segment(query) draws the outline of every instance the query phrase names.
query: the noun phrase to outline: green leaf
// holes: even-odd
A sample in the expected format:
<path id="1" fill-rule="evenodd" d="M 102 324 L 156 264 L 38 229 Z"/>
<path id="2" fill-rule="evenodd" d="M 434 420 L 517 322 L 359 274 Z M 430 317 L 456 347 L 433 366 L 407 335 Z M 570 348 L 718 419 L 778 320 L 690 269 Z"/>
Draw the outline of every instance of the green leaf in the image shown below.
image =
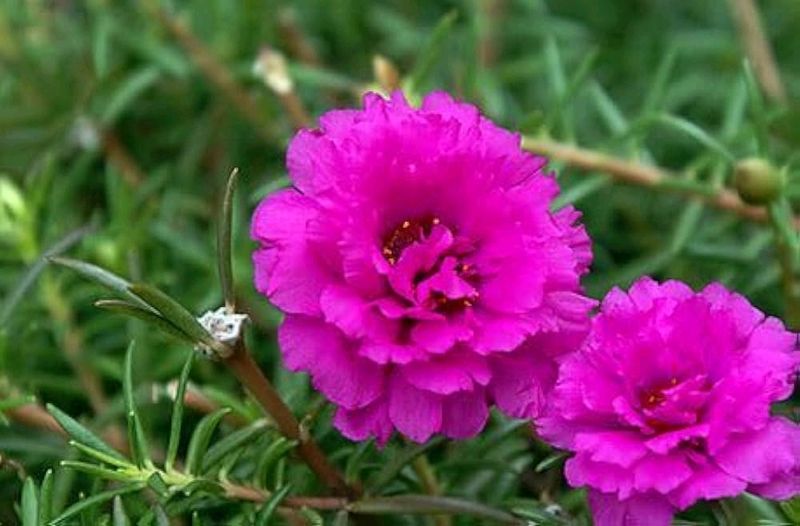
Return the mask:
<path id="1" fill-rule="evenodd" d="M 118 457 L 110 455 L 106 452 L 97 450 L 81 442 L 73 440 L 70 440 L 70 445 L 87 455 L 95 459 L 108 464 L 125 469 L 135 468 L 135 466 L 126 460 L 120 460 Z"/>
<path id="2" fill-rule="evenodd" d="M 113 526 L 131 526 L 131 521 L 127 515 L 121 496 L 115 496 L 113 502 L 113 510 L 112 514 Z"/>
<path id="3" fill-rule="evenodd" d="M 125 462 L 126 460 L 123 456 L 96 435 L 69 416 L 51 404 L 47 404 L 46 408 L 70 437 L 74 440 L 117 459 L 119 461 Z"/>
<path id="4" fill-rule="evenodd" d="M 270 521 L 282 500 L 287 496 L 291 489 L 291 485 L 287 484 L 272 494 L 268 500 L 262 505 L 256 514 L 254 522 L 254 526 L 266 526 L 270 524 Z"/>
<path id="5" fill-rule="evenodd" d="M 406 446 L 405 450 L 384 464 L 384 467 L 371 478 L 367 486 L 372 493 L 378 493 L 381 489 L 394 480 L 398 473 L 407 465 L 417 458 L 444 441 L 441 437 L 437 437 L 423 444 Z"/>
<path id="6" fill-rule="evenodd" d="M 152 461 L 149 456 L 149 448 L 146 437 L 143 430 L 135 401 L 133 382 L 133 356 L 136 343 L 132 342 L 129 345 L 125 356 L 123 378 L 123 395 L 128 428 L 128 437 L 129 445 L 132 457 L 136 465 L 141 468 L 153 466 Z"/>
<path id="7" fill-rule="evenodd" d="M 234 283 L 232 268 L 232 243 L 231 239 L 232 229 L 233 200 L 239 173 L 238 168 L 234 168 L 228 179 L 220 213 L 217 236 L 218 269 L 225 305 L 233 313 L 235 309 Z"/>
<path id="8" fill-rule="evenodd" d="M 44 526 L 49 523 L 53 513 L 54 491 L 54 477 L 52 469 L 48 469 L 43 479 L 40 492 L 39 507 L 39 525 Z"/>
<path id="9" fill-rule="evenodd" d="M 735 159 L 728 149 L 716 139 L 712 137 L 704 130 L 695 124 L 685 119 L 667 114 L 661 114 L 655 117 L 656 121 L 667 126 L 683 133 L 689 136 L 708 148 L 716 152 L 728 162 L 734 162 Z"/>
<path id="10" fill-rule="evenodd" d="M 185 343 L 193 344 L 194 340 L 162 317 L 148 308 L 144 308 L 123 300 L 108 299 L 95 301 L 95 306 L 102 309 L 126 315 L 140 320 L 157 328 L 176 339 Z"/>
<path id="11" fill-rule="evenodd" d="M 279 437 L 268 446 L 264 453 L 259 459 L 255 472 L 255 479 L 257 484 L 266 487 L 270 487 L 267 483 L 267 477 L 274 465 L 299 443 L 295 440 L 290 440 L 285 437 Z"/>
<path id="12" fill-rule="evenodd" d="M 332 526 L 349 526 L 350 522 L 349 519 L 349 513 L 345 510 L 340 510 L 335 516 L 333 521 Z"/>
<path id="13" fill-rule="evenodd" d="M 148 487 L 158 494 L 159 496 L 164 497 L 169 494 L 169 488 L 161 476 L 158 472 L 154 472 L 147 480 Z"/>
<path id="14" fill-rule="evenodd" d="M 161 79 L 161 72 L 156 66 L 149 66 L 131 74 L 121 83 L 120 88 L 116 90 L 106 106 L 102 116 L 102 124 L 106 125 L 110 125 L 116 122 L 124 112 L 134 104 L 137 98 L 149 89 Z"/>
<path id="15" fill-rule="evenodd" d="M 110 490 L 93 495 L 69 507 L 60 515 L 49 523 L 52 526 L 56 526 L 63 523 L 89 509 L 107 502 L 118 496 L 142 490 L 146 485 L 143 483 L 135 483 Z"/>
<path id="16" fill-rule="evenodd" d="M 244 428 L 236 431 L 221 440 L 211 447 L 204 456 L 202 467 L 203 473 L 210 470 L 232 453 L 239 451 L 264 434 L 264 430 L 267 426 L 266 421 L 262 420 L 255 422 Z"/>
<path id="17" fill-rule="evenodd" d="M 172 471 L 177 455 L 180 442 L 180 436 L 182 425 L 184 410 L 185 395 L 195 355 L 194 353 L 189 353 L 183 367 L 177 387 L 173 404 L 169 439 L 167 451 L 165 459 L 165 469 L 168 473 Z"/>
<path id="18" fill-rule="evenodd" d="M 200 421 L 191 438 L 188 450 L 186 462 L 186 472 L 193 475 L 199 474 L 203 463 L 203 458 L 208 448 L 212 436 L 215 430 L 224 416 L 230 412 L 230 408 L 221 408 L 206 416 Z"/>
<path id="19" fill-rule="evenodd" d="M 674 66 L 677 55 L 677 50 L 674 46 L 670 46 L 664 54 L 662 59 L 658 67 L 653 83 L 650 88 L 642 108 L 641 114 L 645 116 L 649 115 L 655 112 L 663 105 L 665 93 L 667 92 L 667 85 Z"/>
<path id="20" fill-rule="evenodd" d="M 534 471 L 538 473 L 543 472 L 561 463 L 564 459 L 568 457 L 568 453 L 564 452 L 557 452 L 547 457 L 540 462 L 535 466 Z"/>
<path id="21" fill-rule="evenodd" d="M 39 490 L 33 478 L 27 477 L 23 486 L 21 502 L 21 516 L 22 526 L 38 526 L 39 516 Z"/>
<path id="22" fill-rule="evenodd" d="M 86 278 L 122 295 L 129 299 L 141 307 L 148 308 L 147 304 L 128 290 L 130 283 L 123 278 L 107 270 L 95 265 L 85 262 L 69 258 L 59 257 L 51 257 L 47 260 L 52 263 L 68 268 L 80 274 Z"/>
<path id="23" fill-rule="evenodd" d="M 312 509 L 304 507 L 299 510 L 306 522 L 310 526 L 324 526 L 324 519 L 319 513 Z"/>
<path id="24" fill-rule="evenodd" d="M 160 290 L 147 284 L 135 283 L 128 286 L 128 291 L 136 296 L 161 314 L 164 318 L 190 337 L 197 343 L 201 343 L 209 348 L 226 355 L 230 351 L 225 345 L 217 341 L 202 327 L 194 316 L 182 305 Z"/>
<path id="25" fill-rule="evenodd" d="M 429 39 L 419 54 L 414 66 L 409 75 L 406 84 L 406 89 L 412 98 L 419 96 L 424 86 L 430 75 L 434 65 L 438 62 L 442 54 L 446 42 L 452 30 L 458 15 L 456 11 L 451 11 L 442 17 L 433 30 Z"/>
<path id="26" fill-rule="evenodd" d="M 121 482 L 130 482 L 136 478 L 127 473 L 111 469 L 95 464 L 78 461 L 68 460 L 64 460 L 59 463 L 62 467 L 82 472 L 98 478 Z"/>

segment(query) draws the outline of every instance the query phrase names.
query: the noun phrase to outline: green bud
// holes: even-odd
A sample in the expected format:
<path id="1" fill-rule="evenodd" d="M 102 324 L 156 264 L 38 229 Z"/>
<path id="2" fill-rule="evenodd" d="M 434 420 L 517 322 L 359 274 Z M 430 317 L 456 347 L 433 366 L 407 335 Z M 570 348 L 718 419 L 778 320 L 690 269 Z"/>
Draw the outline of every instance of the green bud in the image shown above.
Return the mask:
<path id="1" fill-rule="evenodd" d="M 750 158 L 739 161 L 736 165 L 734 171 L 734 185 L 739 195 L 744 202 L 755 205 L 766 205 L 778 197 L 781 193 L 785 184 L 785 175 L 783 171 L 775 168 L 768 161 L 758 158 Z"/>

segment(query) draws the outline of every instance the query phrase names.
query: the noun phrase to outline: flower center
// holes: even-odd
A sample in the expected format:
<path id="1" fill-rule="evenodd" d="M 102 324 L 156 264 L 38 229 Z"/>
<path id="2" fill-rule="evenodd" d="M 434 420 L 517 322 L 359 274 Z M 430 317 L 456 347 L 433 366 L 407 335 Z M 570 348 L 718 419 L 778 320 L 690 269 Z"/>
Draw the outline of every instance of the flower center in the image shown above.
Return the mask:
<path id="1" fill-rule="evenodd" d="M 421 240 L 430 234 L 434 226 L 440 224 L 440 219 L 436 217 L 431 216 L 420 219 L 410 220 L 404 221 L 385 236 L 383 240 L 382 254 L 390 264 L 395 264 L 405 249 L 412 244 Z"/>

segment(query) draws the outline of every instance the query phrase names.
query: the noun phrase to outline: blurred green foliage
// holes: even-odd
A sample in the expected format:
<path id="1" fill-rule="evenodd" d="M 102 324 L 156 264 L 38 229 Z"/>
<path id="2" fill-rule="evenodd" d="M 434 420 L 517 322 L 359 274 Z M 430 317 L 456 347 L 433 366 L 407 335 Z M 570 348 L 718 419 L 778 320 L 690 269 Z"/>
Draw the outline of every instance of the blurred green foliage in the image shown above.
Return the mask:
<path id="1" fill-rule="evenodd" d="M 123 353 L 131 339 L 137 340 L 136 374 L 142 424 L 157 447 L 165 448 L 171 422 L 166 384 L 179 376 L 188 347 L 91 305 L 103 292 L 74 274 L 44 265 L 46 255 L 65 251 L 130 278 L 155 284 L 198 313 L 221 304 L 214 247 L 216 217 L 229 171 L 238 166 L 241 174 L 234 219 L 234 271 L 238 301 L 253 319 L 250 347 L 297 413 L 313 419 L 322 407 L 303 377 L 281 370 L 273 335 L 279 316 L 251 287 L 247 218 L 258 199 L 285 182 L 284 151 L 295 127 L 280 100 L 252 71 L 263 45 L 283 51 L 302 104 L 315 116 L 332 107 L 356 105 L 361 92 L 373 85 L 373 55 L 387 56 L 419 92 L 441 88 L 480 105 L 490 117 L 510 128 L 662 166 L 709 186 L 731 185 L 732 160 L 761 154 L 788 171 L 788 198 L 800 197 L 795 152 L 800 151 L 800 35 L 800 4 L 794 0 L 763 1 L 763 18 L 791 99 L 787 106 L 754 107 L 744 73 L 742 48 L 726 2 L 657 0 L 480 0 L 444 1 L 300 0 L 292 2 L 244 0 L 131 1 L 1 0 L 0 11 L 0 396 L 9 401 L 28 394 L 56 405 L 97 429 L 124 422 Z M 716 279 L 738 289 L 770 314 L 784 313 L 771 229 L 682 197 L 619 185 L 605 174 L 586 174 L 554 162 L 564 190 L 562 203 L 575 201 L 594 240 L 595 265 L 586 287 L 597 296 L 644 273 L 683 279 L 697 287 Z M 446 491 L 499 506 L 516 500 L 518 510 L 533 514 L 544 491 L 579 521 L 586 516 L 580 493 L 566 490 L 556 470 L 537 473 L 533 468 L 551 454 L 543 445 L 529 442 L 525 427 L 497 418 L 485 436 L 462 444 L 434 444 L 429 454 Z M 73 455 L 57 435 L 15 424 L 0 428 L 0 456 L 11 459 L 0 472 L 0 524 L 16 524 L 21 492 L 17 463 L 40 480 L 46 469 Z M 332 431 L 324 408 L 314 430 L 327 452 L 355 478 L 381 477 L 384 459 L 398 457 L 407 447 L 395 442 L 384 451 L 347 442 Z M 259 415 L 230 376 L 209 361 L 196 362 L 191 384 L 248 423 Z M 91 478 L 58 468 L 51 490 L 55 509 L 62 510 L 82 493 L 99 493 Z M 776 522 L 792 518 L 765 502 L 744 499 L 731 504 L 740 516 Z M 253 508 L 206 501 L 208 523 L 242 523 Z M 398 465 L 401 476 L 386 480 L 388 494 L 420 489 L 413 473 Z M 317 488 L 302 467 L 292 467 L 287 477 L 300 493 Z M 724 520 L 721 515 L 703 507 L 686 515 L 694 521 Z M 148 503 L 124 499 L 129 511 L 144 512 Z M 83 374 L 89 372 L 101 392 L 88 392 Z M 202 415 L 187 408 L 187 419 L 196 425 Z M 209 69 L 206 51 L 217 61 Z"/>

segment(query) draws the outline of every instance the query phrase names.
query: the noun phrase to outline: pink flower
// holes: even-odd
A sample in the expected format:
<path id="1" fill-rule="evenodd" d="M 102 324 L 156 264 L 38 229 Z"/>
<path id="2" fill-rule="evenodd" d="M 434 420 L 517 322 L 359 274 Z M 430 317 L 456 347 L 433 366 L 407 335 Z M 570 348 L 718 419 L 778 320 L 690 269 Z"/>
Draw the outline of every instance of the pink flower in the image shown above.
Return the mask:
<path id="1" fill-rule="evenodd" d="M 770 404 L 790 397 L 798 367 L 797 336 L 785 330 L 779 319 L 767 318 L 740 296 L 715 283 L 696 293 L 680 282 L 670 281 L 660 284 L 643 277 L 626 293 L 616 288 L 607 295 L 581 350 L 563 361 L 547 414 L 539 421 L 541 436 L 576 454 L 566 463 L 566 475 L 572 486 L 587 486 L 596 526 L 669 525 L 673 514 L 702 499 L 728 498 L 747 490 L 770 498 L 786 498 L 800 492 L 800 428 L 785 418 L 770 415 Z"/>
<path id="2" fill-rule="evenodd" d="M 519 136 L 494 126 L 471 105 L 459 103 L 443 92 L 427 96 L 419 109 L 411 107 L 398 92 L 388 101 L 373 93 L 365 97 L 363 110 L 334 110 L 320 117 L 320 129 L 300 131 L 289 145 L 287 164 L 294 187 L 268 196 L 255 211 L 251 234 L 262 246 L 254 254 L 256 287 L 287 315 L 279 331 L 279 343 L 288 369 L 309 372 L 314 386 L 338 407 L 334 423 L 347 436 L 358 441 L 372 436 L 384 443 L 395 430 L 420 443 L 437 432 L 453 438 L 471 437 L 483 428 L 492 402 L 514 416 L 536 414 L 557 373 L 555 358 L 574 348 L 588 326 L 587 313 L 595 303 L 582 295 L 579 280 L 591 261 L 590 242 L 573 208 L 549 211 L 559 187 L 553 177 L 541 172 L 546 160 L 521 151 Z"/>

